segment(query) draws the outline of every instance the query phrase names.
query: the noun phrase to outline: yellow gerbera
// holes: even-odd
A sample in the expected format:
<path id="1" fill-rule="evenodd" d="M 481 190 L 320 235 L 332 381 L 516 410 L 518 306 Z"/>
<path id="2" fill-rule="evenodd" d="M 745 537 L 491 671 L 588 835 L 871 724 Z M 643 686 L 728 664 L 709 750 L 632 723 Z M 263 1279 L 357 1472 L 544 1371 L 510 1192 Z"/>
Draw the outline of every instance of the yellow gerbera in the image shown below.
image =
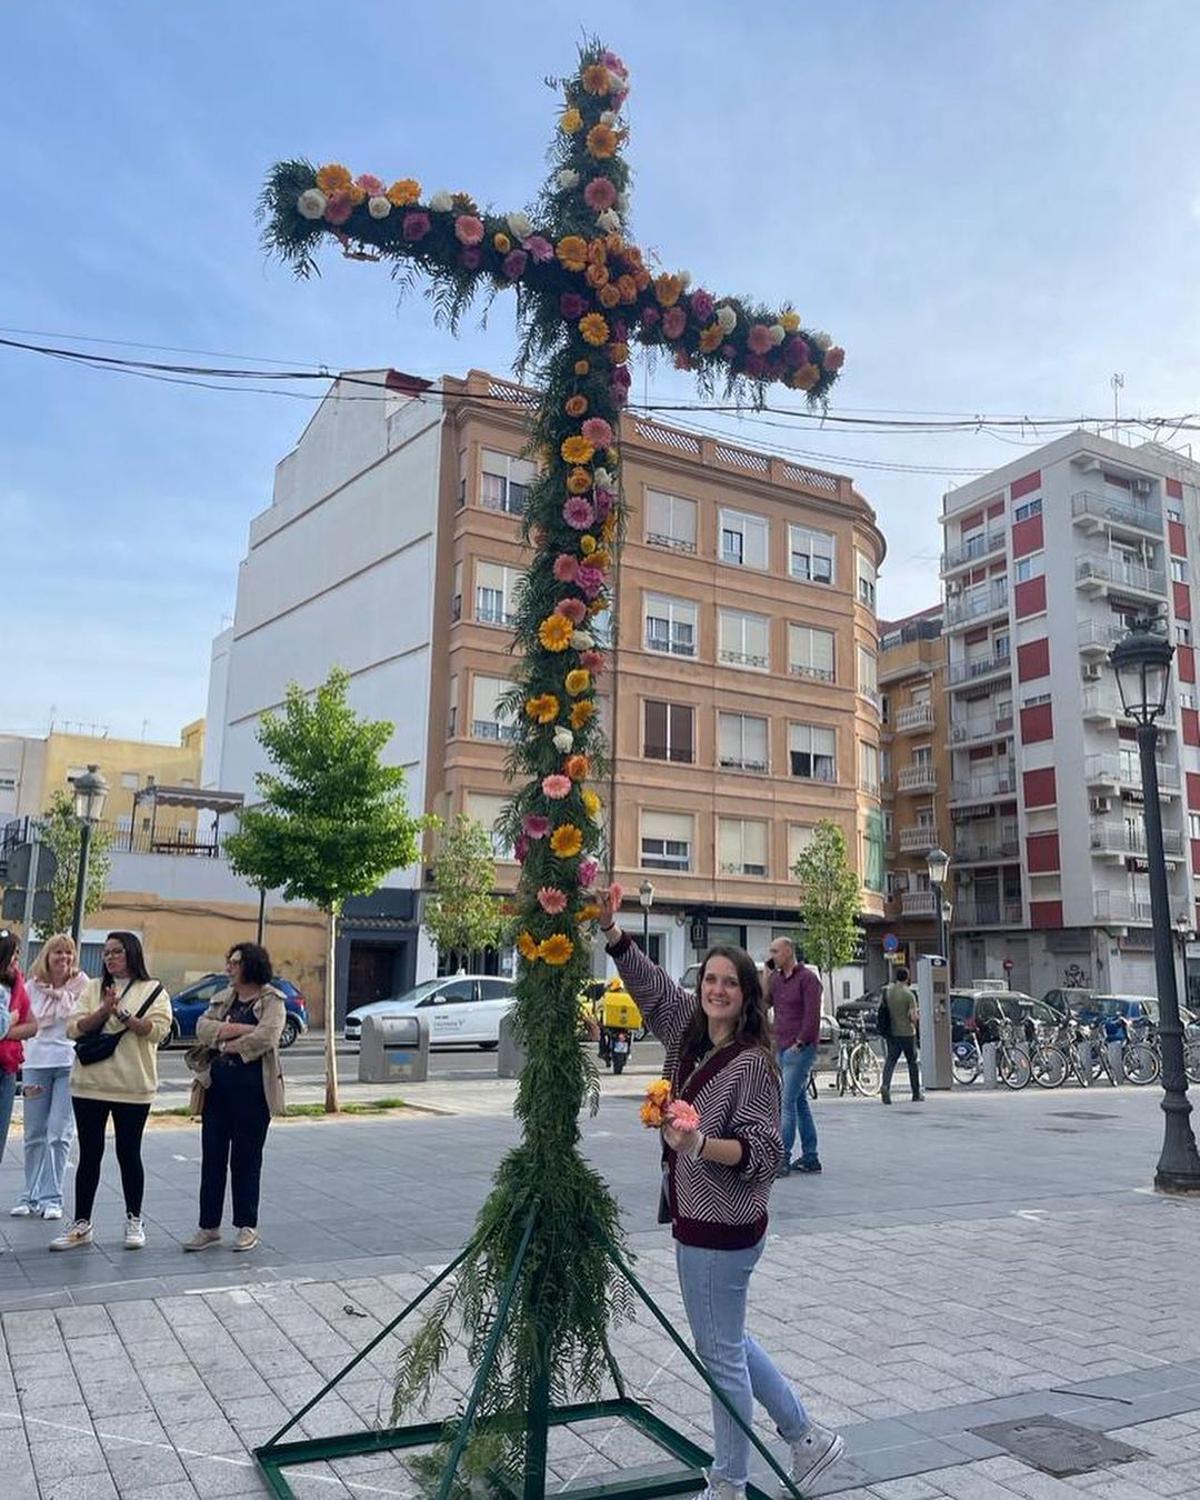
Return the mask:
<path id="1" fill-rule="evenodd" d="M 584 668 L 577 668 L 567 673 L 565 680 L 566 690 L 570 696 L 575 697 L 579 696 L 589 688 L 591 680 L 589 671 Z"/>
<path id="2" fill-rule="evenodd" d="M 612 363 L 618 365 L 625 364 L 629 357 L 629 347 L 627 343 L 622 341 L 616 341 L 608 346 L 608 354 Z"/>
<path id="3" fill-rule="evenodd" d="M 526 700 L 525 709 L 527 716 L 543 725 L 551 723 L 557 718 L 559 710 L 559 699 L 553 694 L 545 693 Z"/>
<path id="4" fill-rule="evenodd" d="M 498 231 L 493 237 L 493 244 L 496 251 L 502 254 L 507 254 L 512 248 L 512 243 L 508 235 Z"/>
<path id="5" fill-rule="evenodd" d="M 595 712 L 595 706 L 592 700 L 582 699 L 573 705 L 570 715 L 570 725 L 573 730 L 580 730 L 591 720 Z"/>
<path id="6" fill-rule="evenodd" d="M 701 352 L 706 353 L 714 352 L 723 341 L 724 334 L 720 324 L 714 322 L 700 332 L 699 339 L 699 347 Z"/>
<path id="7" fill-rule="evenodd" d="M 568 476 L 567 483 L 568 492 L 573 495 L 580 495 L 585 494 L 592 488 L 592 477 L 590 471 L 581 467 L 573 468 Z"/>
<path id="8" fill-rule="evenodd" d="M 560 453 L 563 460 L 571 465 L 581 465 L 590 462 L 595 452 L 594 445 L 580 435 L 574 435 L 565 439 L 560 446 Z"/>
<path id="9" fill-rule="evenodd" d="M 581 78 L 584 89 L 590 94 L 599 96 L 607 94 L 612 91 L 612 78 L 607 67 L 600 63 L 594 63 L 584 68 Z"/>
<path id="10" fill-rule="evenodd" d="M 516 945 L 522 957 L 529 962 L 535 961 L 539 956 L 539 944 L 527 930 L 520 932 Z"/>
<path id="11" fill-rule="evenodd" d="M 800 316 L 796 312 L 788 310 L 780 315 L 779 322 L 787 332 L 795 332 L 800 328 L 801 322 Z"/>
<path id="12" fill-rule="evenodd" d="M 550 847 L 553 854 L 561 858 L 572 858 L 580 853 L 583 843 L 581 830 L 573 824 L 563 824 L 554 831 L 550 839 Z M 584 792 L 585 805 L 588 795 L 596 795 Z"/>
<path id="13" fill-rule="evenodd" d="M 582 271 L 587 263 L 587 242 L 581 235 L 567 235 L 557 242 L 555 254 L 566 270 L 574 272 Z"/>
<path id="14" fill-rule="evenodd" d="M 596 820 L 600 814 L 602 805 L 600 797 L 593 791 L 586 789 L 581 793 L 581 799 L 590 818 Z"/>
<path id="15" fill-rule="evenodd" d="M 400 207 L 419 201 L 421 190 L 421 184 L 416 179 L 401 179 L 394 182 L 388 189 L 386 195 L 393 206 Z"/>
<path id="16" fill-rule="evenodd" d="M 584 340 L 595 347 L 603 346 L 607 342 L 609 335 L 609 326 L 605 318 L 600 313 L 594 312 L 585 315 L 580 321 L 579 326 L 580 333 Z"/>
<path id="17" fill-rule="evenodd" d="M 585 556 L 594 553 L 597 548 L 596 538 L 589 533 L 580 537 L 580 550 Z"/>
<path id="18" fill-rule="evenodd" d="M 595 920 L 599 917 L 601 909 L 596 903 L 588 903 L 581 908 L 577 916 L 577 921 L 582 925 Z"/>
<path id="19" fill-rule="evenodd" d="M 605 160 L 612 158 L 616 153 L 619 142 L 618 134 L 609 126 L 604 124 L 597 124 L 589 130 L 586 139 L 587 150 L 594 159 Z"/>
<path id="20" fill-rule="evenodd" d="M 574 627 L 569 619 L 556 613 L 545 618 L 538 627 L 539 640 L 545 649 L 552 652 L 561 652 L 568 648 Z"/>
<path id="21" fill-rule="evenodd" d="M 564 934 L 554 934 L 539 945 L 538 956 L 550 966 L 561 966 L 567 964 L 574 952 L 574 942 Z"/>
<path id="22" fill-rule="evenodd" d="M 316 174 L 316 184 L 327 196 L 339 191 L 349 190 L 353 185 L 352 174 L 343 164 L 333 163 L 321 167 Z"/>
<path id="23" fill-rule="evenodd" d="M 560 118 L 559 124 L 562 131 L 570 135 L 577 133 L 581 129 L 583 122 L 583 117 L 578 109 L 571 107 L 564 111 Z"/>

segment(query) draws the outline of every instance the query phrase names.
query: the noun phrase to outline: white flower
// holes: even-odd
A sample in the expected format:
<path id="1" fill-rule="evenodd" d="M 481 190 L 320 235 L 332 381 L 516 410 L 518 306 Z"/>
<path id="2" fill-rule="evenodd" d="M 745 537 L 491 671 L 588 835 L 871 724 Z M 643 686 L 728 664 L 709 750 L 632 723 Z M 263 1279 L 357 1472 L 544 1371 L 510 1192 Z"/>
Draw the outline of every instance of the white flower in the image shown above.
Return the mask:
<path id="1" fill-rule="evenodd" d="M 309 220 L 318 220 L 322 218 L 325 212 L 327 204 L 327 197 L 319 188 L 313 187 L 302 193 L 297 200 L 297 211 L 305 218 Z"/>
<path id="2" fill-rule="evenodd" d="M 561 753 L 568 753 L 573 749 L 574 737 L 571 729 L 560 727 L 555 730 L 553 737 L 554 748 Z"/>
<path id="3" fill-rule="evenodd" d="M 618 195 L 616 202 L 616 206 L 618 210 L 623 216 L 627 216 L 630 208 L 630 198 L 628 193 L 622 191 Z"/>
<path id="4" fill-rule="evenodd" d="M 775 323 L 769 328 L 773 344 L 777 346 L 783 342 L 786 336 L 786 331 L 781 323 Z"/>
<path id="5" fill-rule="evenodd" d="M 602 488 L 612 488 L 613 482 L 612 475 L 604 467 L 596 467 L 593 472 L 593 482 L 595 487 Z"/>
<path id="6" fill-rule="evenodd" d="M 429 201 L 429 206 L 432 210 L 440 212 L 449 212 L 453 206 L 452 194 L 446 190 L 439 190 L 432 195 Z"/>
<path id="7" fill-rule="evenodd" d="M 371 217 L 378 220 L 385 218 L 389 215 L 392 206 L 388 198 L 384 196 L 374 196 L 368 199 L 368 211 Z"/>
<path id="8" fill-rule="evenodd" d="M 600 123 L 614 128 L 618 121 L 618 114 L 614 111 L 603 111 L 600 117 Z"/>
<path id="9" fill-rule="evenodd" d="M 690 286 L 693 278 L 691 272 L 685 269 L 677 272 L 677 278 L 682 288 L 685 290 Z"/>
<path id="10" fill-rule="evenodd" d="M 579 172 L 569 168 L 564 168 L 557 174 L 557 184 L 561 191 L 571 191 L 579 185 Z"/>
<path id="11" fill-rule="evenodd" d="M 518 240 L 523 240 L 531 235 L 533 227 L 528 216 L 520 212 L 512 212 L 507 217 L 507 224 L 514 237 Z"/>
<path id="12" fill-rule="evenodd" d="M 823 351 L 828 350 L 832 344 L 832 337 L 827 331 L 819 331 L 813 337 L 812 341 Z"/>
<path id="13" fill-rule="evenodd" d="M 570 644 L 573 650 L 582 651 L 592 649 L 596 643 L 592 634 L 583 630 L 575 630 L 571 637 Z"/>
<path id="14" fill-rule="evenodd" d="M 604 210 L 597 215 L 597 225 L 604 232 L 615 232 L 620 229 L 621 221 L 619 214 L 613 209 L 609 208 Z"/>
<path id="15" fill-rule="evenodd" d="M 734 309 L 728 304 L 724 304 L 716 309 L 715 318 L 723 333 L 727 335 L 733 332 L 737 322 L 737 315 Z"/>

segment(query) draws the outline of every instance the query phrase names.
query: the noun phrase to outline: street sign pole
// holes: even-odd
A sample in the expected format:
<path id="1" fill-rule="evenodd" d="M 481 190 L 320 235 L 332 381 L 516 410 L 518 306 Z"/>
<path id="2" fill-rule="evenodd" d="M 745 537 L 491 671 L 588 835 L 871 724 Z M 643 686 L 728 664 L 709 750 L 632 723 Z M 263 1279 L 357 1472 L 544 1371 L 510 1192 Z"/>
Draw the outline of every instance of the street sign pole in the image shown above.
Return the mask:
<path id="1" fill-rule="evenodd" d="M 26 883 L 24 907 L 22 922 L 21 968 L 23 972 L 28 971 L 35 900 L 39 888 L 38 881 L 41 846 L 39 829 L 35 825 L 31 825 L 30 832 L 31 851 L 29 872 Z"/>

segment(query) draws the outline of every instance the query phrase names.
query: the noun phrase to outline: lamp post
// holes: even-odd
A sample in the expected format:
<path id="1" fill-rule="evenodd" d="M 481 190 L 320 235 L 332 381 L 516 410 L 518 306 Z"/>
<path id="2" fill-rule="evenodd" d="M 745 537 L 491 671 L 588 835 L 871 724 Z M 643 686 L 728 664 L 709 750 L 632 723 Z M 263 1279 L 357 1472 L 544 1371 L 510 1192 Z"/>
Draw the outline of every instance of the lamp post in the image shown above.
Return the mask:
<path id="1" fill-rule="evenodd" d="M 1196 935 L 1186 913 L 1180 913 L 1176 919 L 1174 927 L 1180 946 L 1180 979 L 1179 998 L 1181 1006 L 1189 1010 L 1188 997 L 1187 945 Z"/>
<path id="2" fill-rule="evenodd" d="M 96 764 L 89 764 L 85 773 L 69 779 L 73 791 L 75 812 L 81 824 L 80 847 L 71 934 L 78 950 L 84 916 L 88 864 L 92 827 L 101 818 L 109 789 Z"/>
<path id="3" fill-rule="evenodd" d="M 928 876 L 935 895 L 935 917 L 937 924 L 939 953 L 948 963 L 947 940 L 948 920 L 946 916 L 943 891 L 950 865 L 950 856 L 940 847 L 936 846 L 928 851 L 927 858 Z"/>
<path id="4" fill-rule="evenodd" d="M 1138 620 L 1109 653 L 1126 715 L 1135 721 L 1142 776 L 1143 803 L 1159 1010 L 1159 1033 L 1162 1055 L 1163 1109 L 1165 1116 L 1164 1139 L 1154 1185 L 1164 1192 L 1183 1193 L 1200 1192 L 1200 1158 L 1189 1119 L 1190 1113 L 1172 940 L 1172 932 L 1156 762 L 1157 720 L 1165 712 L 1173 647 L 1151 620 Z"/>
<path id="5" fill-rule="evenodd" d="M 646 879 L 639 885 L 639 901 L 643 911 L 643 950 L 649 957 L 649 915 L 654 899 L 654 886 L 650 880 Z"/>
<path id="6" fill-rule="evenodd" d="M 945 954 L 947 969 L 947 977 L 948 983 L 952 984 L 953 980 L 951 958 L 949 945 L 950 941 L 950 933 L 953 911 L 953 903 L 947 899 L 943 899 L 941 903 L 941 915 L 943 926 Z"/>

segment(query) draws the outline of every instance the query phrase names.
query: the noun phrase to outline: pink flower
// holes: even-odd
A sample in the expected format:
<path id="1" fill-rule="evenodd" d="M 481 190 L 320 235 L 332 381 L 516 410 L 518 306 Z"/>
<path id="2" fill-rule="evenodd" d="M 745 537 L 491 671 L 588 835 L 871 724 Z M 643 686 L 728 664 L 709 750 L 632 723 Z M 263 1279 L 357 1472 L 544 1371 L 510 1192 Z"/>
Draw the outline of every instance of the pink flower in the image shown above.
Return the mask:
<path id="1" fill-rule="evenodd" d="M 544 886 L 537 891 L 537 899 L 540 906 L 547 914 L 554 915 L 560 914 L 565 908 L 567 904 L 567 896 L 563 891 L 557 888 Z"/>
<path id="2" fill-rule="evenodd" d="M 611 384 L 626 390 L 630 388 L 632 380 L 631 374 L 627 366 L 623 365 L 615 367 L 611 374 Z"/>
<path id="3" fill-rule="evenodd" d="M 595 211 L 599 212 L 612 207 L 617 201 L 617 189 L 607 177 L 595 176 L 584 189 L 584 202 Z"/>
<path id="4" fill-rule="evenodd" d="M 595 447 L 606 447 L 611 446 L 613 439 L 613 431 L 609 423 L 603 417 L 593 417 L 588 419 L 582 424 L 581 433 L 583 437 Z"/>
<path id="5" fill-rule="evenodd" d="M 370 197 L 383 196 L 386 192 L 386 185 L 377 177 L 372 174 L 366 173 L 355 178 L 356 185 L 362 189 Z"/>
<path id="6" fill-rule="evenodd" d="M 612 324 L 612 337 L 614 341 L 623 342 L 628 342 L 628 324 L 624 318 L 617 318 Z"/>
<path id="7" fill-rule="evenodd" d="M 657 308 L 653 306 L 648 306 L 643 309 L 642 318 L 643 325 L 647 327 L 652 327 L 660 321 L 660 314 Z"/>
<path id="8" fill-rule="evenodd" d="M 664 335 L 669 339 L 677 339 L 682 335 L 686 327 L 687 316 L 683 308 L 677 304 L 666 310 L 662 318 L 662 327 Z"/>
<path id="9" fill-rule="evenodd" d="M 768 325 L 761 323 L 754 323 L 749 330 L 746 339 L 748 349 L 754 354 L 765 355 L 773 346 L 771 331 Z"/>
<path id="10" fill-rule="evenodd" d="M 698 1130 L 700 1123 L 699 1113 L 691 1103 L 682 1099 L 676 1099 L 669 1103 L 665 1112 L 667 1122 L 675 1129 L 689 1133 Z"/>
<path id="11" fill-rule="evenodd" d="M 524 833 L 516 838 L 514 845 L 514 856 L 519 863 L 523 864 L 528 856 L 529 850 L 529 840 Z"/>
<path id="12" fill-rule="evenodd" d="M 764 356 L 758 353 L 750 353 L 745 357 L 744 366 L 745 373 L 757 378 L 765 375 L 767 368 L 767 362 Z"/>
<path id="13" fill-rule="evenodd" d="M 336 225 L 344 224 L 351 215 L 354 206 L 351 194 L 346 190 L 339 190 L 330 195 L 327 201 L 325 211 L 325 218 L 327 222 Z"/>
<path id="14" fill-rule="evenodd" d="M 606 67 L 617 73 L 624 79 L 629 75 L 627 66 L 618 55 L 607 49 L 602 55 L 601 59 Z"/>
<path id="15" fill-rule="evenodd" d="M 572 496 L 566 502 L 563 507 L 562 513 L 564 521 L 575 530 L 584 531 L 592 524 L 595 518 L 595 512 L 591 503 L 582 496 Z"/>
<path id="16" fill-rule="evenodd" d="M 476 215 L 464 214 L 458 216 L 455 220 L 454 230 L 456 237 L 461 244 L 469 246 L 480 245 L 485 231 L 483 222 Z"/>
<path id="17" fill-rule="evenodd" d="M 615 407 L 619 408 L 627 404 L 628 398 L 627 388 L 611 385 L 609 392 L 610 399 Z"/>
<path id="18" fill-rule="evenodd" d="M 528 260 L 528 254 L 523 250 L 517 249 L 507 253 L 502 266 L 503 274 L 510 280 L 517 280 L 524 274 Z"/>
<path id="19" fill-rule="evenodd" d="M 524 836 L 531 840 L 539 840 L 546 837 L 550 831 L 551 823 L 549 818 L 540 814 L 526 814 L 522 824 Z"/>
<path id="20" fill-rule="evenodd" d="M 554 246 L 545 237 L 538 235 L 531 235 L 522 241 L 522 245 L 536 263 L 544 263 L 554 258 Z"/>
<path id="21" fill-rule="evenodd" d="M 604 586 L 604 575 L 601 570 L 589 564 L 578 565 L 575 582 L 588 600 L 595 599 Z"/>
<path id="22" fill-rule="evenodd" d="M 582 317 L 588 306 L 587 301 L 579 294 L 575 292 L 565 292 L 560 298 L 560 312 L 564 318 L 574 321 Z"/>
<path id="23" fill-rule="evenodd" d="M 605 662 L 603 654 L 595 650 L 588 650 L 581 653 L 580 660 L 582 666 L 591 672 L 593 676 L 598 675 L 603 670 Z"/>
<path id="24" fill-rule="evenodd" d="M 571 621 L 575 625 L 581 624 L 587 613 L 586 606 L 583 601 L 577 598 L 568 598 L 560 601 L 556 606 L 555 612 Z"/>
<path id="25" fill-rule="evenodd" d="M 542 779 L 541 788 L 544 795 L 551 800 L 561 800 L 570 794 L 572 787 L 571 779 L 563 774 L 553 773 Z"/>
<path id="26" fill-rule="evenodd" d="M 587 857 L 580 864 L 578 868 L 578 876 L 580 884 L 585 887 L 590 887 L 595 880 L 599 872 L 598 862 L 593 858 Z"/>
<path id="27" fill-rule="evenodd" d="M 423 211 L 412 211 L 405 215 L 402 226 L 403 237 L 407 241 L 413 242 L 421 240 L 430 232 L 431 224 L 429 214 Z"/>
<path id="28" fill-rule="evenodd" d="M 728 360 L 732 360 L 736 355 L 737 351 L 734 345 L 728 342 L 721 346 L 721 353 L 722 357 Z"/>
<path id="29" fill-rule="evenodd" d="M 692 316 L 698 324 L 704 326 L 711 322 L 715 308 L 714 299 L 709 292 L 703 289 L 699 289 L 692 294 L 690 301 L 690 307 Z"/>
<path id="30" fill-rule="evenodd" d="M 579 565 L 577 558 L 569 554 L 563 553 L 556 558 L 552 568 L 556 580 L 562 583 L 571 583 L 575 581 L 578 573 Z"/>
<path id="31" fill-rule="evenodd" d="M 478 269 L 482 263 L 483 253 L 479 246 L 465 246 L 459 253 L 459 262 L 465 268 L 471 270 Z"/>
<path id="32" fill-rule="evenodd" d="M 606 519 L 611 510 L 616 498 L 613 492 L 605 488 L 599 488 L 594 491 L 593 497 L 597 520 L 602 521 Z"/>
<path id="33" fill-rule="evenodd" d="M 826 369 L 833 372 L 839 371 L 844 364 L 845 352 L 841 346 L 834 346 L 825 352 L 823 363 Z"/>
<path id="34" fill-rule="evenodd" d="M 791 368 L 796 369 L 810 362 L 810 352 L 808 344 L 802 337 L 793 336 L 788 339 L 783 347 L 783 355 L 786 365 Z"/>

